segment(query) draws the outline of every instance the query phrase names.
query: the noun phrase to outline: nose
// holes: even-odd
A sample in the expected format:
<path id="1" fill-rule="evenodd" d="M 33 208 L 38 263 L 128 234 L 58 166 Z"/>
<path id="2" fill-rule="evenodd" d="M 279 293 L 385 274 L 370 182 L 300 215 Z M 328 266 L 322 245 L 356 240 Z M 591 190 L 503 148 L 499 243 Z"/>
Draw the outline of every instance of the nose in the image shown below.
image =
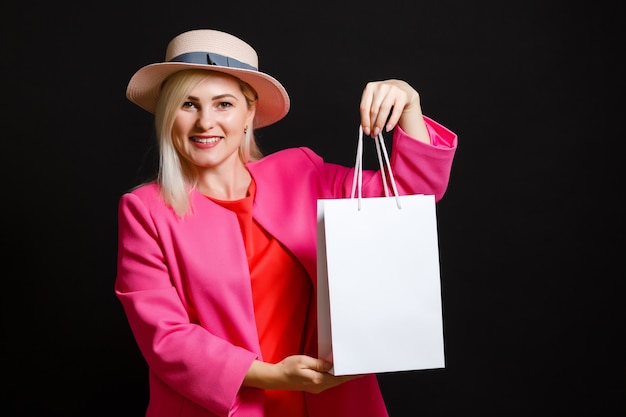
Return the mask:
<path id="1" fill-rule="evenodd" d="M 200 129 L 204 130 L 208 130 L 215 125 L 215 118 L 213 112 L 209 109 L 203 108 L 198 114 L 196 124 Z"/>

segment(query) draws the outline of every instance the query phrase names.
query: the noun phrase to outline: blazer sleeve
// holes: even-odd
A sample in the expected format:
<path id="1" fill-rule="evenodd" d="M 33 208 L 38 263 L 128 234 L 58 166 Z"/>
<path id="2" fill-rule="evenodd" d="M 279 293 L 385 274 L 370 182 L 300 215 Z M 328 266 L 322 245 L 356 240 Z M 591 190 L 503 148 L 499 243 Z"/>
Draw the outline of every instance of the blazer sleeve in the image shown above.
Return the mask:
<path id="1" fill-rule="evenodd" d="M 394 130 L 390 161 L 399 194 L 431 194 L 435 196 L 435 200 L 439 201 L 444 195 L 449 183 L 453 160 L 457 148 L 458 138 L 456 134 L 428 117 L 424 117 L 430 137 L 431 144 L 426 144 L 410 137 L 398 126 Z M 382 183 L 381 178 L 377 177 L 378 182 Z"/>
<path id="2" fill-rule="evenodd" d="M 136 341 L 153 374 L 179 393 L 218 415 L 226 416 L 243 389 L 241 383 L 250 365 L 257 355 L 212 334 L 206 329 L 193 322 L 171 280 L 170 267 L 166 259 L 160 234 L 162 230 L 154 219 L 162 218 L 165 208 L 150 207 L 150 200 L 128 192 L 120 198 L 118 214 L 118 260 L 115 292 L 122 304 Z"/>
<path id="3" fill-rule="evenodd" d="M 431 194 L 435 196 L 435 200 L 439 201 L 445 193 L 449 182 L 453 159 L 456 151 L 458 139 L 456 134 L 428 117 L 424 117 L 430 137 L 430 144 L 421 142 L 409 136 L 398 126 L 393 131 L 390 160 L 391 167 L 399 195 L 418 194 Z M 354 167 L 344 167 L 329 163 L 323 163 L 320 158 L 311 151 L 307 150 L 310 158 L 317 167 L 322 179 L 321 198 L 343 198 L 350 197 L 354 175 Z M 374 170 L 363 170 L 362 185 L 362 192 L 364 197 L 375 197 L 384 195 L 384 188 L 380 169 Z M 386 174 L 390 192 L 392 191 L 390 179 Z"/>

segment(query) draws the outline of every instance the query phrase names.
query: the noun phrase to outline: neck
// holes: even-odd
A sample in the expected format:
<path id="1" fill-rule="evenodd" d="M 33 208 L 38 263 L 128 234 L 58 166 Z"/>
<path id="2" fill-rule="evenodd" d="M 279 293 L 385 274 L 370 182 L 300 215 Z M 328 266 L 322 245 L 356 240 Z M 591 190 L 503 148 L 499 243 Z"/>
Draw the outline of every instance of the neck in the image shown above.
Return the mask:
<path id="1" fill-rule="evenodd" d="M 249 172 L 245 167 L 243 163 L 237 164 L 235 168 L 222 173 L 210 172 L 202 173 L 199 178 L 197 186 L 198 191 L 205 195 L 216 199 L 229 201 L 242 199 L 247 196 L 247 192 L 251 181 L 251 176 Z"/>

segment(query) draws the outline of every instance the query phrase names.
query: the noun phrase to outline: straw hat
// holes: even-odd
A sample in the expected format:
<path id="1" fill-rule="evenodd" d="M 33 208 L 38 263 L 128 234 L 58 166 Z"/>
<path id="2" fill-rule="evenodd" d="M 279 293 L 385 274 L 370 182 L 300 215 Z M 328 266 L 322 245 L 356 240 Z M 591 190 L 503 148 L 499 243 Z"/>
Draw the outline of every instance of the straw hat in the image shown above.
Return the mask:
<path id="1" fill-rule="evenodd" d="M 150 64 L 139 69 L 130 79 L 126 94 L 129 100 L 151 113 L 155 112 L 162 83 L 169 75 L 181 70 L 194 68 L 217 71 L 233 75 L 251 85 L 258 94 L 254 127 L 258 128 L 270 125 L 283 118 L 289 110 L 290 100 L 285 88 L 272 76 L 258 71 L 258 56 L 254 49 L 244 41 L 230 34 L 215 30 L 202 29 L 188 31 L 180 34 L 170 41 L 166 51 L 165 62 Z"/>

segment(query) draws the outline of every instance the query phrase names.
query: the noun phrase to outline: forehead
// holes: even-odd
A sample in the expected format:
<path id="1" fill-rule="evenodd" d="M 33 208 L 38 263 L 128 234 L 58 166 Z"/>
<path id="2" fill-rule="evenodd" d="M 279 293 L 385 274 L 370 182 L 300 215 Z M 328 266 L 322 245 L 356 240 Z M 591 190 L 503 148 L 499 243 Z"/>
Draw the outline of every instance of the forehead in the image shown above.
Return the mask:
<path id="1" fill-rule="evenodd" d="M 208 72 L 202 75 L 198 82 L 192 89 L 192 91 L 199 89 L 220 89 L 235 90 L 241 93 L 241 89 L 239 81 L 237 78 L 228 74 L 216 72 Z"/>

